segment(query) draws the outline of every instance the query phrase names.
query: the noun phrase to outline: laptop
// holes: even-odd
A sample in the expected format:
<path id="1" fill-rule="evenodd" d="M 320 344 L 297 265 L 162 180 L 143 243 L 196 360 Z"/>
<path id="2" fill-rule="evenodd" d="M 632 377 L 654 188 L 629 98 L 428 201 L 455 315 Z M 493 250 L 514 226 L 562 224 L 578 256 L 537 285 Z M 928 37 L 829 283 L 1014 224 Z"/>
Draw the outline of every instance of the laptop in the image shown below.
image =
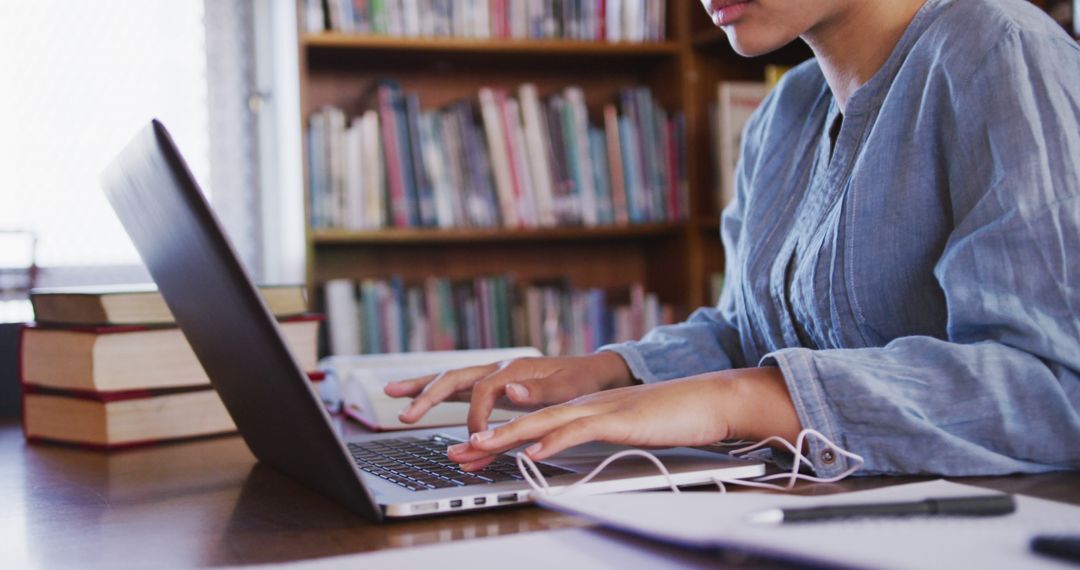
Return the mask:
<path id="1" fill-rule="evenodd" d="M 155 120 L 136 135 L 102 174 L 102 186 L 176 320 L 251 451 L 260 460 L 371 521 L 502 507 L 530 501 L 531 489 L 522 478 L 511 455 L 502 456 L 480 473 L 466 473 L 446 458 L 446 447 L 467 439 L 465 428 L 342 436 L 283 339 L 275 319 L 262 300 L 164 125 Z M 714 477 L 747 478 L 764 474 L 764 463 L 700 449 L 676 448 L 655 451 L 671 472 L 676 485 L 710 484 Z M 574 492 L 600 493 L 665 488 L 667 481 L 648 460 L 630 457 L 612 464 L 602 475 Z M 574 482 L 621 447 L 597 443 L 580 446 L 550 459 L 540 466 L 555 491 Z"/>

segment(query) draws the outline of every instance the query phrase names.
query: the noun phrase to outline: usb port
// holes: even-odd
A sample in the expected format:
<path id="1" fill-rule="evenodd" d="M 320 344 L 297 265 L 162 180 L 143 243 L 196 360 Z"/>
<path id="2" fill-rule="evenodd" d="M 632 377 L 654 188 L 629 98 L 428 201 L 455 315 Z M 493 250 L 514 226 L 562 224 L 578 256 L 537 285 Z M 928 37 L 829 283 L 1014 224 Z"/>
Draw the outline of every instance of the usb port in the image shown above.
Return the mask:
<path id="1" fill-rule="evenodd" d="M 450 507 L 453 508 L 459 508 L 463 505 L 463 501 L 460 499 L 456 499 L 458 500 L 451 500 L 450 503 Z"/>
<path id="2" fill-rule="evenodd" d="M 486 503 L 486 497 L 476 497 L 478 498 L 474 498 L 474 505 L 485 505 Z"/>
<path id="3" fill-rule="evenodd" d="M 512 503 L 516 502 L 517 497 L 516 493 L 508 493 L 510 494 L 505 494 L 497 496 L 497 503 Z"/>
<path id="4" fill-rule="evenodd" d="M 438 502 L 430 502 L 428 503 L 424 503 L 414 504 L 410 507 L 413 513 L 427 513 L 436 512 L 438 509 Z"/>

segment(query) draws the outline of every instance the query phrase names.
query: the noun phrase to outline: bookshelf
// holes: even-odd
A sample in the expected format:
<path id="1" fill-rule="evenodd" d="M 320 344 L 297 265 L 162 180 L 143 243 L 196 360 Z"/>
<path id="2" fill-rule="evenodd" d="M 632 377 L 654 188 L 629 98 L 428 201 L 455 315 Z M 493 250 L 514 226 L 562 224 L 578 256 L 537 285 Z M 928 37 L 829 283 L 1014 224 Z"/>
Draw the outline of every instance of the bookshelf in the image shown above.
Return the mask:
<path id="1" fill-rule="evenodd" d="M 616 101 L 620 88 L 643 84 L 663 108 L 685 113 L 690 210 L 685 221 L 612 226 L 521 229 L 434 229 L 398 228 L 358 231 L 311 228 L 306 231 L 309 296 L 318 305 L 322 283 L 335 278 L 359 279 L 397 275 L 410 282 L 433 276 L 463 279 L 493 273 L 512 273 L 520 282 L 567 277 L 578 287 L 617 288 L 637 281 L 675 307 L 680 318 L 709 300 L 709 274 L 723 269 L 722 251 L 709 157 L 708 105 L 716 96 L 716 82 L 722 79 L 760 79 L 766 63 L 794 63 L 808 56 L 808 50 L 787 47 L 775 57 L 745 60 L 733 52 L 697 2 L 667 1 L 665 42 L 619 43 L 566 40 L 492 40 L 449 38 L 405 38 L 332 32 L 299 33 L 299 50 L 302 121 L 326 104 L 346 107 L 376 78 L 392 77 L 406 90 L 419 93 L 424 109 L 441 107 L 465 98 L 475 98 L 480 86 L 513 90 L 523 83 L 534 83 L 542 97 L 571 85 L 583 88 L 591 122 L 601 124 L 602 105 Z"/>

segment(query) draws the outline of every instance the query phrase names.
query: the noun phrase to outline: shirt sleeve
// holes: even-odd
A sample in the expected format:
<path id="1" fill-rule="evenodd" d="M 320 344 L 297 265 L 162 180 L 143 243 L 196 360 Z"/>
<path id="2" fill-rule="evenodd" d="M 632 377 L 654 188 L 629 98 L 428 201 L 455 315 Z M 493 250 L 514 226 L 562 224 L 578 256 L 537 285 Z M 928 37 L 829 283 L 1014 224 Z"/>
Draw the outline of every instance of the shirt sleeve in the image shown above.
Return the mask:
<path id="1" fill-rule="evenodd" d="M 934 269 L 947 303 L 947 338 L 904 337 L 877 348 L 818 350 L 788 348 L 768 354 L 760 364 L 780 366 L 803 426 L 821 431 L 839 445 L 866 458 L 864 473 L 902 474 L 987 475 L 1080 468 L 1080 128 L 1080 75 L 1063 70 L 1080 68 L 1080 49 L 1063 41 L 1038 38 L 1031 42 L 1014 33 L 1000 42 L 949 104 L 955 111 L 956 153 L 949 158 L 949 185 L 954 229 Z M 849 466 L 847 461 L 819 443 L 812 443 L 809 455 L 819 476 L 837 475 Z"/>

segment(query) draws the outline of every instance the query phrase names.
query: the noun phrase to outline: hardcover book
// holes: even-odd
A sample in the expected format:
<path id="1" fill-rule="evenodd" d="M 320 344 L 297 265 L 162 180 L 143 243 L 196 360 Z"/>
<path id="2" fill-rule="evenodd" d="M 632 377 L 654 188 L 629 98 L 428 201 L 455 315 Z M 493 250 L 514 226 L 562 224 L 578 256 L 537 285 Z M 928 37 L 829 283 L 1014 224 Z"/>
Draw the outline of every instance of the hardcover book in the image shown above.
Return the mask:
<path id="1" fill-rule="evenodd" d="M 24 383 L 49 388 L 98 392 L 109 392 L 209 385 L 209 379 L 180 329 L 174 327 L 116 326 L 94 327 L 57 327 L 31 325 L 23 328 L 20 344 L 21 368 L 20 374 Z M 302 315 L 283 319 L 280 324 L 287 343 L 303 369 L 312 370 L 316 363 L 318 326 L 323 317 L 316 315 Z"/>
<path id="2" fill-rule="evenodd" d="M 138 390 L 107 395 L 90 392 L 63 392 L 25 385 L 23 400 L 23 421 L 25 437 L 29 441 L 47 441 L 71 443 L 106 449 L 147 444 L 163 441 L 236 432 L 236 427 L 216 392 L 209 387 L 192 389 L 157 391 Z"/>
<path id="3" fill-rule="evenodd" d="M 121 286 L 108 286 L 48 288 L 39 288 L 31 291 L 30 297 L 37 323 L 65 324 L 97 326 L 120 325 L 154 325 L 173 324 L 175 320 L 157 289 L 149 285 Z M 302 285 L 262 285 L 259 290 L 270 311 L 278 317 L 303 314 L 307 309 L 306 291 Z"/>

